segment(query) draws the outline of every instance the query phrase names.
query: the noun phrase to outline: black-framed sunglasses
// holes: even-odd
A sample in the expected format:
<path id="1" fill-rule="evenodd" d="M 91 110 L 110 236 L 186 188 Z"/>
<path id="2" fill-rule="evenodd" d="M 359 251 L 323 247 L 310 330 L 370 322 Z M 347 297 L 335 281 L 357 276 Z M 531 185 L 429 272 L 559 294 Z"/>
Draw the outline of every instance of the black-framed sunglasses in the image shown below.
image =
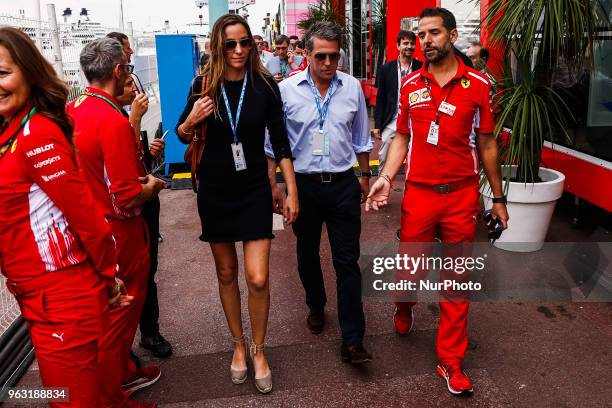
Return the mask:
<path id="1" fill-rule="evenodd" d="M 252 39 L 248 38 L 242 38 L 244 39 L 236 40 L 226 40 L 224 44 L 225 50 L 232 50 L 236 48 L 239 43 L 241 48 L 248 48 L 252 47 L 253 43 Z"/>
<path id="2" fill-rule="evenodd" d="M 125 67 L 126 73 L 131 74 L 134 72 L 134 65 L 128 64 L 118 64 L 122 67 Z"/>
<path id="3" fill-rule="evenodd" d="M 131 74 L 135 81 L 134 83 L 136 87 L 138 93 L 145 93 L 145 90 L 140 79 L 136 73 L 133 73 Z"/>
<path id="4" fill-rule="evenodd" d="M 332 53 L 316 53 L 314 54 L 314 58 L 319 62 L 324 62 L 328 58 L 329 58 L 331 63 L 336 63 L 339 61 L 340 57 L 340 53 L 339 52 L 336 52 Z"/>

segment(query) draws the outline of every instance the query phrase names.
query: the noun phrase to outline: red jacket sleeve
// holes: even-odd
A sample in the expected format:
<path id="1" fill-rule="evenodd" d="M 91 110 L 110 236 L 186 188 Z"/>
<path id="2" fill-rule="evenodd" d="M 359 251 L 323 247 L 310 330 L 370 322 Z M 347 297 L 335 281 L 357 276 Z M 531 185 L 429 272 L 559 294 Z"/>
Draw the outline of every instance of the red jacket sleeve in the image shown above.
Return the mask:
<path id="1" fill-rule="evenodd" d="M 79 239 L 95 270 L 102 277 L 106 284 L 113 285 L 117 267 L 117 256 L 113 236 L 109 225 L 95 203 L 86 184 L 80 174 L 76 163 L 76 154 L 59 127 L 49 120 L 36 115 L 30 122 L 30 134 L 18 140 L 22 145 L 21 151 L 25 152 L 40 148 L 43 152 L 32 157 L 25 154 L 23 156 L 34 180 L 64 214 L 71 230 Z"/>
<path id="2" fill-rule="evenodd" d="M 125 208 L 142 192 L 142 185 L 137 179 L 145 174 L 139 174 L 137 162 L 136 142 L 134 132 L 128 120 L 124 118 L 119 118 L 122 120 L 108 120 L 103 123 L 105 127 L 104 132 L 100 132 L 103 136 L 99 143 L 101 144 L 107 182 L 112 201 L 118 208 Z"/>

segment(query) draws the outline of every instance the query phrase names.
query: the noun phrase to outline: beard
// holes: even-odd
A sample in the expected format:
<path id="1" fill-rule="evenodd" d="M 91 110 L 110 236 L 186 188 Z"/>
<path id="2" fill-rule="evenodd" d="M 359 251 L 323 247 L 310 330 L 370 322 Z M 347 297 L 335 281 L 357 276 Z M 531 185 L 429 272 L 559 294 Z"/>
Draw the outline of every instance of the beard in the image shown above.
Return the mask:
<path id="1" fill-rule="evenodd" d="M 412 58 L 414 54 L 414 49 L 410 49 L 406 48 L 408 49 L 404 49 L 402 53 L 404 57 L 408 58 Z"/>
<path id="2" fill-rule="evenodd" d="M 452 43 L 449 42 L 441 48 L 437 47 L 428 47 L 423 50 L 424 57 L 428 63 L 434 63 L 438 62 L 447 56 L 451 52 L 452 48 Z M 434 50 L 438 51 L 432 55 L 428 55 L 426 51 Z"/>

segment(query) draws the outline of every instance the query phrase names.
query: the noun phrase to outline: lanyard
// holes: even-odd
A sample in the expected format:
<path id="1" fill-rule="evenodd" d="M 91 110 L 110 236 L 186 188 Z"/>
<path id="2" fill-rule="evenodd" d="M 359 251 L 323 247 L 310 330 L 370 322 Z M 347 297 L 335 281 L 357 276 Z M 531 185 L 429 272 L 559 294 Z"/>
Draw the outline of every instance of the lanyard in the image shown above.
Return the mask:
<path id="1" fill-rule="evenodd" d="M 430 85 L 428 78 L 424 78 L 425 83 L 430 96 L 433 103 L 436 108 L 436 112 L 435 123 L 439 125 L 440 111 L 440 106 L 446 102 L 450 96 L 458 80 L 457 78 L 453 79 L 451 82 L 451 86 L 448 92 L 440 105 L 437 104 L 432 93 Z"/>
<path id="2" fill-rule="evenodd" d="M 100 94 L 85 90 L 86 91 L 83 91 L 82 95 L 85 95 L 95 97 L 103 100 L 109 104 L 117 111 L 123 115 L 124 115 L 120 108 L 111 100 L 105 96 Z"/>
<path id="3" fill-rule="evenodd" d="M 399 56 L 397 60 L 398 70 L 397 74 L 398 78 L 398 109 L 399 111 L 400 100 L 399 95 L 401 94 L 402 82 L 405 77 L 409 75 L 412 71 L 411 66 L 412 68 L 412 61 L 411 63 L 406 71 L 405 75 L 403 74 L 404 70 L 402 70 L 401 62 Z"/>
<path id="4" fill-rule="evenodd" d="M 397 61 L 398 69 L 398 82 L 401 89 L 401 83 L 404 78 L 409 75 L 412 71 L 411 66 L 412 68 L 412 59 L 410 64 L 406 70 L 403 70 L 402 67 L 400 58 L 399 57 Z"/>
<path id="5" fill-rule="evenodd" d="M 10 147 L 14 139 L 26 124 L 32 117 L 37 111 L 37 107 L 32 107 L 28 114 L 22 119 L 18 127 L 15 131 L 9 138 L 0 148 L 0 158 L 3 157 Z"/>
<path id="6" fill-rule="evenodd" d="M 238 139 L 237 129 L 242 107 L 244 98 L 247 81 L 247 72 L 245 71 L 241 93 L 237 109 L 235 122 L 234 121 L 229 102 L 225 89 L 224 84 L 222 84 L 222 92 L 230 124 L 234 139 L 234 143 L 237 144 L 239 143 L 239 137 Z"/>
<path id="7" fill-rule="evenodd" d="M 307 76 L 308 82 L 310 86 L 315 99 L 317 109 L 319 118 L 319 132 L 323 134 L 323 129 L 327 116 L 331 100 L 336 88 L 335 84 L 337 79 L 336 77 L 333 78 L 327 93 L 326 99 L 324 100 L 322 106 L 321 103 L 322 98 L 313 81 L 308 72 Z"/>

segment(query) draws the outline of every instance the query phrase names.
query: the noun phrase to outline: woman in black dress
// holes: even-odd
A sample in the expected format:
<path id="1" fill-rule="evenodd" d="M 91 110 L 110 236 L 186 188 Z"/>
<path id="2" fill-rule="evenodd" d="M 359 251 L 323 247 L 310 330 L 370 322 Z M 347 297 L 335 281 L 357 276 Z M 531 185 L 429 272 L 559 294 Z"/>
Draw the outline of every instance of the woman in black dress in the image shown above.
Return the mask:
<path id="1" fill-rule="evenodd" d="M 245 272 L 249 293 L 248 304 L 252 330 L 251 352 L 254 366 L 256 387 L 262 394 L 272 390 L 271 372 L 263 352 L 269 308 L 269 258 L 273 211 L 275 207 L 284 213 L 285 222 L 293 223 L 297 217 L 298 201 L 290 148 L 284 124 L 280 92 L 275 82 L 262 66 L 247 21 L 238 15 L 228 14 L 218 19 L 211 33 L 211 58 L 204 70 L 204 75 L 208 80 L 202 95 L 190 98 L 177 128 L 178 135 L 185 142 L 190 142 L 195 127 L 206 121 L 207 127 L 206 144 L 201 162 L 198 168 L 198 208 L 203 230 L 201 239 L 210 243 L 218 276 L 220 297 L 230 330 L 234 339 L 234 351 L 230 370 L 232 381 L 238 385 L 246 380 L 247 367 L 246 362 L 247 355 L 241 319 L 240 294 L 237 280 L 238 264 L 235 242 L 243 241 Z M 268 161 L 264 152 L 265 128 L 268 128 L 273 149 L 286 182 L 288 195 L 284 203 L 273 200 L 269 176 Z M 193 85 L 196 90 L 201 89 L 201 79 Z"/>

